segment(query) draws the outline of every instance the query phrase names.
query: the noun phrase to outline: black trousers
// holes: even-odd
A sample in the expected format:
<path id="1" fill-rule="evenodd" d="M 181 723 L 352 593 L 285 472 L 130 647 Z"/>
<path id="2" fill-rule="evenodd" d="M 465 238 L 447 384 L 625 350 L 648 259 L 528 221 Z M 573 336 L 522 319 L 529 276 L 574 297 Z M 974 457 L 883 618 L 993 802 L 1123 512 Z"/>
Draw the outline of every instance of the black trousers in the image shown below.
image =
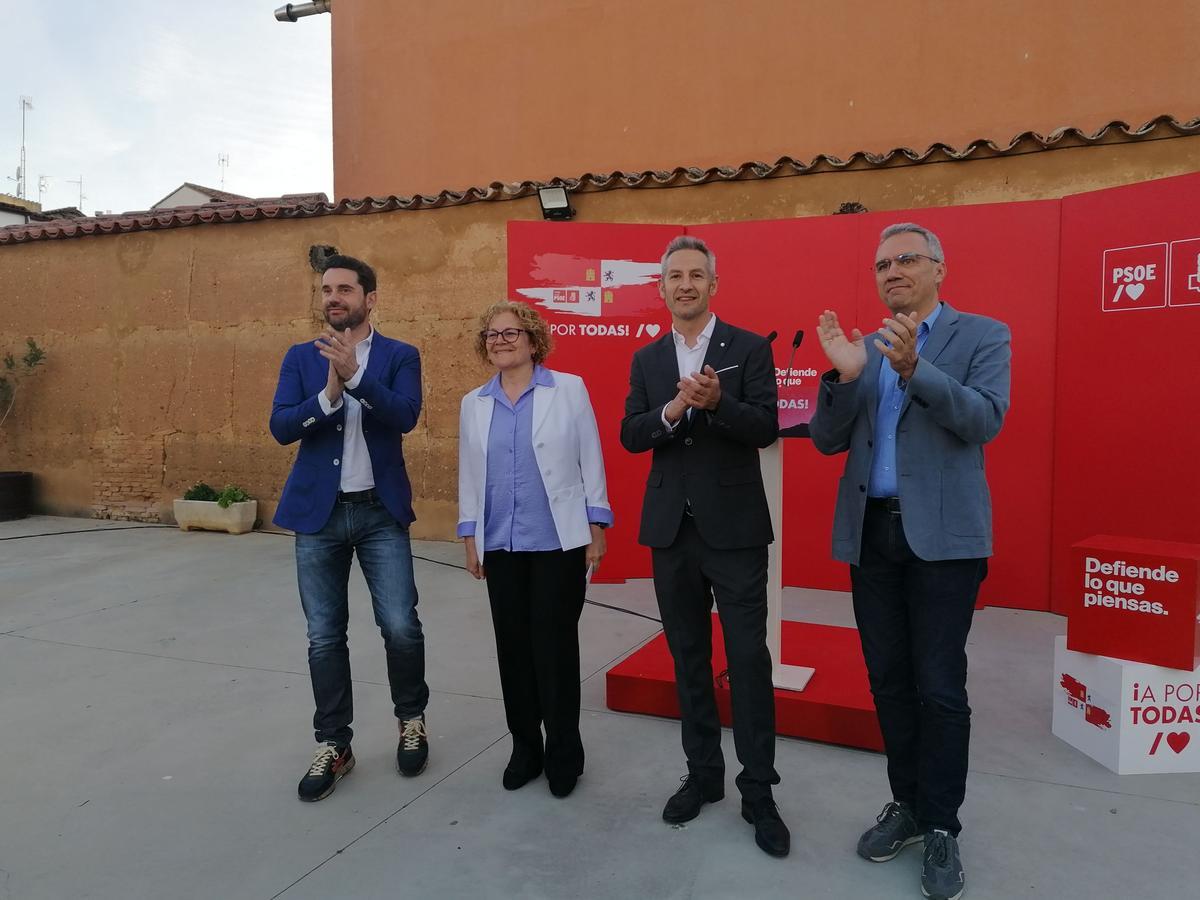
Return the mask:
<path id="1" fill-rule="evenodd" d="M 487 551 L 484 558 L 507 724 L 512 735 L 514 761 L 522 764 L 541 762 L 549 777 L 583 774 L 584 753 L 579 730 L 580 702 L 580 670 L 578 624 L 585 597 L 586 547 L 566 551 L 523 552 Z"/>
<path id="2" fill-rule="evenodd" d="M 654 584 L 664 630 L 673 659 L 682 718 L 682 742 L 690 773 L 707 781 L 723 781 L 724 773 L 720 724 L 714 695 L 711 612 L 714 596 L 724 635 L 732 703 L 735 751 L 743 767 L 735 782 L 747 801 L 771 796 L 771 786 L 781 781 L 774 767 L 775 741 L 774 694 L 771 657 L 766 646 L 767 590 L 767 546 L 727 551 L 710 548 L 701 538 L 691 517 L 685 515 L 678 535 L 672 547 L 652 550 Z"/>
<path id="3" fill-rule="evenodd" d="M 854 609 L 888 761 L 888 774 L 893 798 L 914 807 L 918 823 L 924 830 L 945 829 L 957 836 L 961 828 L 957 813 L 964 799 L 969 755 L 970 715 L 966 687 L 967 667 L 966 644 L 979 587 L 987 573 L 987 559 L 928 561 L 916 557 L 905 538 L 900 514 L 869 505 L 865 515 L 859 566 L 850 567 Z"/>

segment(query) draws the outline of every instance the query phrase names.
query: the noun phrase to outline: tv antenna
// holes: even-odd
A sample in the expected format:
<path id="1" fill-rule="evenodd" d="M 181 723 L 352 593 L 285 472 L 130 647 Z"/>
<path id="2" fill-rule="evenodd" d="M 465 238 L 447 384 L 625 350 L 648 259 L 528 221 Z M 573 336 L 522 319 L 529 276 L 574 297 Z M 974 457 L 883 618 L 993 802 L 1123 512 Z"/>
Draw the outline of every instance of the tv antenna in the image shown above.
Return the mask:
<path id="1" fill-rule="evenodd" d="M 226 171 L 230 163 L 228 154 L 224 153 L 219 153 L 218 158 L 218 165 L 220 169 L 220 187 L 223 191 L 225 187 L 225 177 Z"/>

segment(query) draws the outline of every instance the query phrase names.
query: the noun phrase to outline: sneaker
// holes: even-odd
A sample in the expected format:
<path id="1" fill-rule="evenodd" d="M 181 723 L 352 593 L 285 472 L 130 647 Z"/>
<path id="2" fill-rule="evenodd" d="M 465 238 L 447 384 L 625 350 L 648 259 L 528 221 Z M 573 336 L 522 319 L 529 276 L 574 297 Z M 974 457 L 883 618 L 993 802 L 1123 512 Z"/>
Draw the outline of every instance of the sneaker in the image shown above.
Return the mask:
<path id="1" fill-rule="evenodd" d="M 877 818 L 877 824 L 866 831 L 858 841 L 857 852 L 860 857 L 875 862 L 883 862 L 893 859 L 906 846 L 921 841 L 923 837 L 913 815 L 911 807 L 904 803 L 890 802 L 883 809 Z"/>
<path id="2" fill-rule="evenodd" d="M 924 857 L 921 882 L 922 894 L 932 900 L 957 900 L 963 893 L 965 886 L 965 879 L 956 838 L 945 830 L 936 829 L 924 835 Z"/>
<path id="3" fill-rule="evenodd" d="M 689 773 L 681 778 L 682 786 L 667 802 L 661 817 L 670 824 L 681 824 L 697 817 L 703 804 L 716 802 L 724 798 L 724 787 L 722 783 L 708 783 Z"/>
<path id="4" fill-rule="evenodd" d="M 323 799 L 333 792 L 338 781 L 354 769 L 355 759 L 350 746 L 340 747 L 331 742 L 319 745 L 309 769 L 298 785 L 298 796 L 302 801 L 313 802 Z"/>
<path id="5" fill-rule="evenodd" d="M 397 764 L 400 773 L 407 777 L 417 776 L 425 769 L 428 758 L 428 742 L 424 714 L 416 718 L 399 720 L 400 739 L 397 750 Z"/>
<path id="6" fill-rule="evenodd" d="M 743 819 L 754 826 L 756 844 L 766 853 L 775 857 L 786 857 L 790 851 L 790 831 L 780 817 L 776 804 L 769 796 L 752 802 L 743 799 L 741 811 Z"/>

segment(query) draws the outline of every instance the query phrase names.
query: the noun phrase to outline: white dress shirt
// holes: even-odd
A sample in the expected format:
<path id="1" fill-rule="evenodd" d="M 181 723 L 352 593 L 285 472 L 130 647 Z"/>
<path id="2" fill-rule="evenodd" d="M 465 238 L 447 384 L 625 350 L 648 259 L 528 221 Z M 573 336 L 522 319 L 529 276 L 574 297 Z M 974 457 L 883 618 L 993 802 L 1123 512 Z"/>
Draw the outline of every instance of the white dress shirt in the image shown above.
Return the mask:
<path id="1" fill-rule="evenodd" d="M 718 318 L 712 313 L 706 326 L 698 336 L 694 347 L 688 347 L 683 335 L 672 325 L 672 329 L 680 380 L 702 370 L 707 350 Z M 662 422 L 668 429 L 673 431 L 679 423 L 672 423 L 666 418 L 664 405 L 661 415 Z M 689 406 L 686 411 L 686 416 L 691 417 L 693 409 Z"/>
<path id="2" fill-rule="evenodd" d="M 344 392 L 336 403 L 331 403 L 323 389 L 318 395 L 319 404 L 326 415 L 330 415 L 346 404 L 343 439 L 343 450 L 340 461 L 340 490 L 344 492 L 363 491 L 374 487 L 375 483 L 368 449 L 363 435 L 361 405 L 355 398 Z M 372 327 L 369 335 L 355 346 L 358 368 L 354 376 L 345 383 L 346 388 L 353 389 L 357 387 L 366 368 L 375 331 Z"/>

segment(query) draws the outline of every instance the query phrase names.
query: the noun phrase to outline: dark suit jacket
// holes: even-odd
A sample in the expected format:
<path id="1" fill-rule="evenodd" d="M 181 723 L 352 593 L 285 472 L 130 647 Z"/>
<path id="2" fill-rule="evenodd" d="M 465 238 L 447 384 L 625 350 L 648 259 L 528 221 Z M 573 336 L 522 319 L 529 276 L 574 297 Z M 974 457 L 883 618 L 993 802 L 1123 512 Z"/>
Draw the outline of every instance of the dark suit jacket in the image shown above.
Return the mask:
<path id="1" fill-rule="evenodd" d="M 758 449 L 774 443 L 778 433 L 776 376 L 770 346 L 763 337 L 717 320 L 704 362 L 716 369 L 736 365 L 737 369 L 721 374 L 722 396 L 716 411 L 695 411 L 671 432 L 662 424 L 662 408 L 678 394 L 679 371 L 672 331 L 638 351 L 633 358 L 621 435 L 621 443 L 629 452 L 654 452 L 643 504 L 639 543 L 661 549 L 674 543 L 688 500 L 701 538 L 715 549 L 737 549 L 764 546 L 774 539 L 759 463 Z"/>
<path id="2" fill-rule="evenodd" d="M 329 364 L 310 341 L 290 347 L 283 361 L 270 420 L 271 433 L 281 445 L 300 441 L 299 452 L 282 494 L 274 520 L 276 525 L 302 533 L 318 532 L 328 521 L 339 489 L 346 403 L 326 417 L 316 395 L 325 388 Z M 403 434 L 411 431 L 418 421 L 422 400 L 420 359 L 416 347 L 383 336 L 376 330 L 365 371 L 356 389 L 345 391 L 361 403 L 361 423 L 379 499 L 400 524 L 406 526 L 415 520 L 411 502 L 411 488 L 402 452 Z"/>
<path id="3" fill-rule="evenodd" d="M 920 354 L 920 362 L 906 388 L 897 431 L 896 461 L 903 530 L 912 550 L 922 560 L 940 560 L 987 557 L 992 554 L 992 508 L 984 467 L 984 445 L 999 434 L 1010 401 L 1010 333 L 1007 325 L 987 317 L 959 312 L 945 304 Z M 836 370 L 823 376 L 810 431 L 814 446 L 825 455 L 850 451 L 839 487 L 833 532 L 833 558 L 854 565 L 859 563 L 867 487 L 873 459 L 873 445 L 880 367 L 889 364 L 866 336 L 867 366 L 854 382 L 838 383 Z"/>

